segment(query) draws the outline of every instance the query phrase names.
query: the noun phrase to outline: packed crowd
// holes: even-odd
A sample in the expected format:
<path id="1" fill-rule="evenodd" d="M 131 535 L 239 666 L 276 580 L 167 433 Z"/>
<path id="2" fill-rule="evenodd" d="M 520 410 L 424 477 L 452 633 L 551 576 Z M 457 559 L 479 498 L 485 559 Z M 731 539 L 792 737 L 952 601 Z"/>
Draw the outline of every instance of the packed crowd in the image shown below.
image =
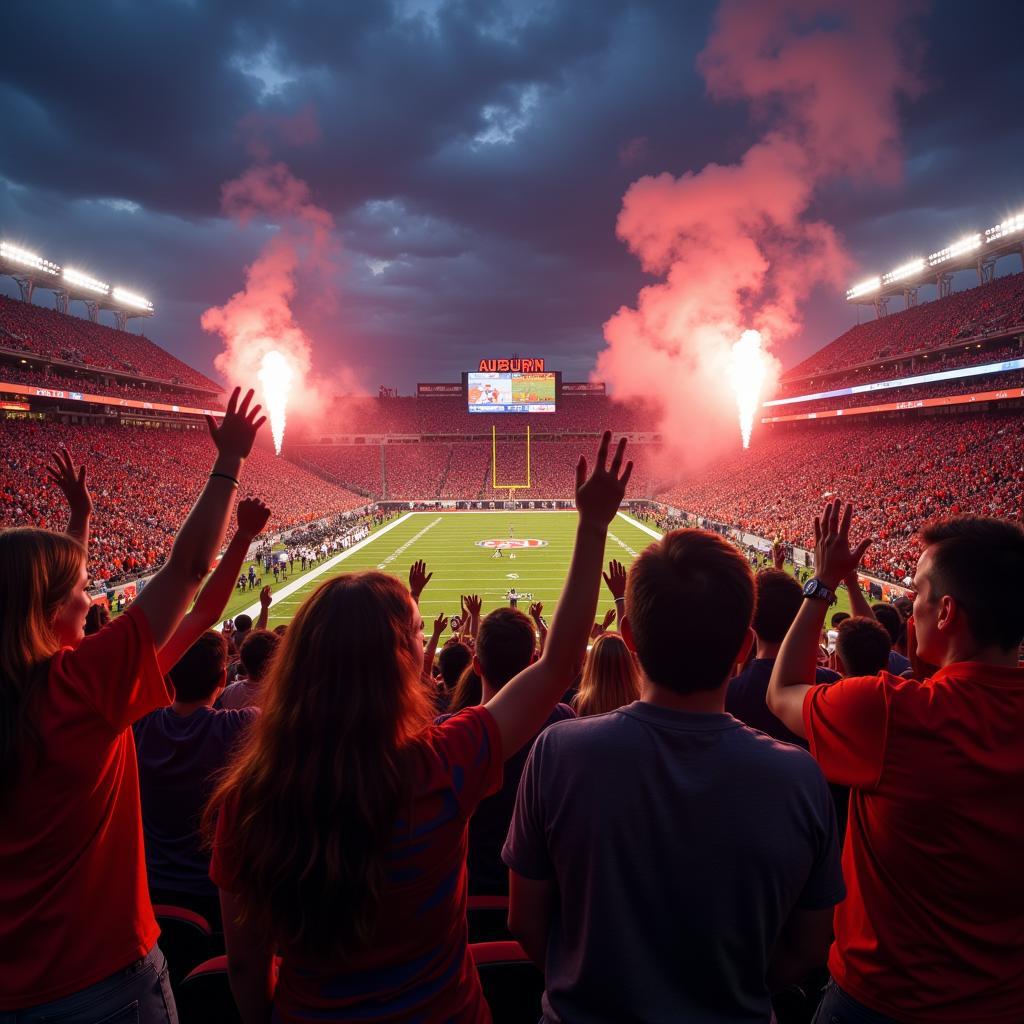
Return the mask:
<path id="1" fill-rule="evenodd" d="M 823 369 L 817 377 L 791 377 L 787 374 L 773 397 L 785 398 L 874 382 L 1009 360 L 1024 357 L 1024 342 L 1017 338 L 979 344 L 973 343 L 921 355 L 912 359 L 901 359 L 834 371 Z"/>
<path id="2" fill-rule="evenodd" d="M 948 346 L 975 337 L 1011 330 L 1024 324 L 1024 272 L 998 278 L 989 283 L 857 325 L 789 371 L 787 377 L 803 377 L 885 358 Z"/>
<path id="3" fill-rule="evenodd" d="M 199 467 L 206 461 L 208 444 L 198 430 L 147 429 L 126 427 L 74 426 L 35 420 L 0 420 L 0 527 L 32 522 L 47 528 L 60 529 L 64 512 L 61 496 L 40 471 L 46 450 L 62 444 L 89 463 L 93 477 L 93 493 L 99 527 L 93 538 L 89 571 L 94 580 L 113 583 L 153 570 L 168 557 L 175 526 L 192 502 Z M 258 447 L 252 455 L 249 487 L 275 509 L 271 528 L 277 530 L 364 505 L 366 500 Z"/>
<path id="4" fill-rule="evenodd" d="M 1024 519 L 1024 444 L 1019 415 L 888 419 L 881 428 L 876 423 L 852 421 L 798 424 L 759 429 L 749 450 L 740 451 L 657 495 L 659 500 L 693 515 L 727 523 L 766 537 L 781 536 L 806 548 L 814 547 L 808 526 L 812 510 L 828 496 L 857 497 L 861 522 L 876 540 L 863 560 L 866 571 L 900 582 L 912 574 L 916 553 L 914 535 L 923 522 L 938 515 L 970 513 Z"/>
<path id="5" fill-rule="evenodd" d="M 156 385 L 148 384 L 144 379 L 118 378 L 101 381 L 97 376 L 85 372 L 73 375 L 53 370 L 46 372 L 38 367 L 5 363 L 0 365 L 0 388 L 5 383 L 25 384 L 41 388 L 90 393 L 109 397 L 218 410 L 223 409 L 223 402 L 220 397 L 207 391 L 191 391 L 184 387 L 174 390 Z"/>
<path id="6" fill-rule="evenodd" d="M 417 603 L 433 574 L 417 561 L 404 582 L 378 571 L 336 576 L 319 586 L 282 632 L 241 616 L 232 631 L 210 631 L 270 510 L 256 499 L 238 503 L 236 529 L 218 568 L 196 599 L 201 573 L 224 540 L 244 465 L 262 421 L 236 391 L 213 435 L 217 458 L 164 566 L 123 616 L 83 636 L 89 602 L 82 589 L 91 525 L 88 478 L 61 452 L 49 471 L 70 512 L 67 535 L 34 528 L 0 532 L 0 701 L 9 725 L 0 738 L 0 1012 L 21 1019 L 177 1021 L 175 994 L 152 906 L 159 900 L 202 914 L 226 947 L 226 978 L 241 1021 L 353 1020 L 490 1022 L 470 941 L 470 896 L 507 900 L 507 930 L 537 969 L 544 996 L 523 1021 L 673 1021 L 844 1024 L 1019 1024 L 1024 1010 L 1024 749 L 1021 745 L 1024 531 L 1018 521 L 959 516 L 923 527 L 911 608 L 870 607 L 855 583 L 870 544 L 851 506 L 832 499 L 814 521 L 815 575 L 801 591 L 774 548 L 775 567 L 755 576 L 743 555 L 715 533 L 678 529 L 648 547 L 630 568 L 603 559 L 609 526 L 631 483 L 624 439 L 610 451 L 610 433 L 574 484 L 579 530 L 557 614 L 549 626 L 540 607 L 484 609 L 477 595 L 463 595 L 457 621 L 440 614 L 426 639 Z M 831 598 L 847 585 L 853 616 L 828 619 Z M 602 576 L 615 610 L 596 622 Z"/>
<path id="7" fill-rule="evenodd" d="M 578 450 L 580 442 L 540 440 L 530 443 L 529 489 L 524 488 L 527 481 L 526 438 L 516 441 L 499 441 L 493 454 L 490 440 L 445 443 L 421 441 L 412 444 L 356 445 L 289 445 L 284 453 L 297 463 L 339 483 L 382 500 L 476 499 L 497 497 L 511 484 L 523 488 L 519 496 L 531 499 L 569 498 L 573 492 L 573 477 L 569 460 L 572 452 Z M 634 488 L 640 493 L 649 494 L 655 483 L 656 446 L 635 445 Z"/>
<path id="8" fill-rule="evenodd" d="M 994 373 L 966 378 L 875 391 L 798 403 L 765 409 L 764 414 L 770 416 L 807 413 L 831 409 L 849 409 L 872 405 L 918 401 L 926 398 L 949 397 L 1002 390 L 1020 390 L 1024 385 L 1024 369 L 1000 373 Z"/>
<path id="9" fill-rule="evenodd" d="M 142 335 L 119 330 L 76 316 L 0 296 L 0 347 L 29 352 L 91 367 L 133 372 L 169 383 L 182 384 L 220 392 L 219 386 Z"/>

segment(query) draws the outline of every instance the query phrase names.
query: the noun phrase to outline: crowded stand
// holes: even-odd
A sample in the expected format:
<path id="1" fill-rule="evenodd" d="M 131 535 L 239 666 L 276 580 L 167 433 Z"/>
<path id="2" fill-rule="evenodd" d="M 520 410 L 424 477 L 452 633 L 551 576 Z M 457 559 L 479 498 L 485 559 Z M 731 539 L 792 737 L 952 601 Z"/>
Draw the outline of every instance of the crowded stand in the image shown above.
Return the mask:
<path id="1" fill-rule="evenodd" d="M 660 493 L 658 499 L 689 514 L 770 538 L 780 536 L 803 547 L 814 548 L 809 526 L 814 509 L 832 494 L 858 501 L 860 521 L 875 540 L 863 559 L 864 571 L 900 582 L 912 576 L 917 552 L 914 535 L 924 521 L 943 514 L 973 514 L 1021 519 L 1024 515 L 1024 442 L 1019 415 L 917 417 L 896 419 L 795 424 L 760 429 L 751 448 L 716 461 L 712 466 Z"/>
<path id="2" fill-rule="evenodd" d="M 904 359 L 831 372 L 824 371 L 817 377 L 782 381 L 772 397 L 785 398 L 868 383 L 885 381 L 917 375 L 1001 362 L 1024 357 L 1024 339 L 1015 338 L 981 344 L 974 343 L 922 355 L 911 360 Z M 973 379 L 984 380 L 985 374 Z"/>
<path id="3" fill-rule="evenodd" d="M 123 331 L 79 317 L 0 295 L 0 347 L 75 363 L 93 369 L 107 369 L 130 372 L 166 383 L 180 384 L 219 394 L 222 388 L 142 335 Z"/>
<path id="4" fill-rule="evenodd" d="M 174 390 L 149 383 L 143 378 L 136 380 L 123 377 L 100 379 L 92 373 L 67 373 L 55 368 L 45 370 L 38 366 L 0 363 L 0 391 L 3 383 L 23 384 L 39 388 L 91 393 L 106 397 L 132 399 L 141 402 L 157 402 L 203 409 L 223 410 L 223 402 L 220 396 L 204 391 L 195 391 L 184 388 Z"/>
<path id="5" fill-rule="evenodd" d="M 494 452 L 497 462 L 497 479 L 493 475 L 491 441 L 441 443 L 424 441 L 415 443 L 339 445 L 291 445 L 286 448 L 287 456 L 301 466 L 380 500 L 480 499 L 506 495 L 510 485 L 521 499 L 567 499 L 572 493 L 571 453 L 579 451 L 581 440 L 563 441 L 542 440 L 530 442 L 529 488 L 526 463 L 527 442 L 525 437 L 514 441 L 497 441 Z M 634 487 L 638 493 L 649 494 L 655 484 L 655 445 L 634 445 Z"/>
<path id="6" fill-rule="evenodd" d="M 922 399 L 1011 390 L 1024 388 L 1024 369 L 1009 372 L 988 374 L 959 379 L 885 389 L 766 408 L 763 413 L 770 416 L 810 413 L 830 409 L 851 409 L 864 406 L 898 402 L 914 402 Z"/>
<path id="7" fill-rule="evenodd" d="M 42 471 L 48 451 L 61 444 L 89 463 L 97 526 L 92 541 L 91 577 L 112 582 L 153 570 L 166 559 L 173 536 L 173 524 L 191 504 L 198 467 L 206 460 L 209 446 L 202 429 L 150 429 L 113 426 L 65 425 L 45 420 L 0 420 L 0 464 L 4 468 L 0 485 L 0 526 L 12 526 L 31 522 L 43 528 L 62 529 L 64 512 L 62 495 L 47 481 Z M 259 447 L 251 454 L 248 487 L 274 509 L 271 528 L 276 530 L 361 506 L 365 499 Z"/>
<path id="8" fill-rule="evenodd" d="M 969 339 L 991 334 L 1010 333 L 1024 324 L 1024 272 L 998 278 L 988 283 L 872 320 L 854 327 L 787 372 L 786 380 L 790 382 L 857 365 L 964 343 Z"/>

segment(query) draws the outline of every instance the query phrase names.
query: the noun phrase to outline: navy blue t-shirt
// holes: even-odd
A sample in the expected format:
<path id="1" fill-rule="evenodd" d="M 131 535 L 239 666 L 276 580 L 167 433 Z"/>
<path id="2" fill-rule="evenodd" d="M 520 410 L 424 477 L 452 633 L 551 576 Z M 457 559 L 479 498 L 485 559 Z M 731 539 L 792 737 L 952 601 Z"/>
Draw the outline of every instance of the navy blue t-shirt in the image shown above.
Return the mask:
<path id="1" fill-rule="evenodd" d="M 508 891 L 508 872 L 501 855 L 512 818 L 521 776 L 534 741 L 535 737 L 504 763 L 503 785 L 497 792 L 481 801 L 470 820 L 467 861 L 470 894 L 489 895 L 506 895 Z M 576 717 L 572 708 L 560 702 L 555 707 L 542 728 L 541 732 L 552 724 Z M 452 716 L 448 714 L 435 719 L 437 724 Z"/>
<path id="2" fill-rule="evenodd" d="M 728 714 L 681 712 L 639 701 L 611 713 L 556 724 L 537 737 L 523 774 L 513 820 L 503 855 L 508 867 L 525 878 L 552 882 L 557 890 L 548 934 L 544 1020 L 591 1024 L 639 1020 L 655 1024 L 766 1024 L 772 1018 L 766 972 L 781 931 L 794 909 L 825 910 L 845 898 L 833 806 L 824 776 L 808 752 L 748 728 Z"/>
<path id="3" fill-rule="evenodd" d="M 726 696 L 725 710 L 744 723 L 781 741 L 796 744 L 808 750 L 808 741 L 792 732 L 786 725 L 771 712 L 767 705 L 766 695 L 775 659 L 755 658 L 746 669 L 730 681 Z M 841 679 L 839 674 L 825 668 L 817 668 L 815 683 L 830 683 Z"/>
<path id="4" fill-rule="evenodd" d="M 134 724 L 148 880 L 150 888 L 206 896 L 217 894 L 209 877 L 210 853 L 202 848 L 199 831 L 201 815 L 216 775 L 226 763 L 241 733 L 259 714 L 257 709 L 224 710 L 202 707 L 184 717 L 169 707 L 156 710 Z"/>

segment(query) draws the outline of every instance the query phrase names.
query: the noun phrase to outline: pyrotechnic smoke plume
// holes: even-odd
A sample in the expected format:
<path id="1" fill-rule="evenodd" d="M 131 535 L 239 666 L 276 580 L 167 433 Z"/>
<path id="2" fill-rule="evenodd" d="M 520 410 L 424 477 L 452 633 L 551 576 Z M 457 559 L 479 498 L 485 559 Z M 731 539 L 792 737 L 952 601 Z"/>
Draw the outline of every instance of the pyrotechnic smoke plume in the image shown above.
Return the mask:
<path id="1" fill-rule="evenodd" d="M 292 307 L 297 287 L 296 275 L 301 271 L 325 276 L 330 269 L 333 217 L 312 202 L 307 185 L 293 175 L 284 163 L 255 166 L 222 188 L 222 208 L 244 225 L 254 218 L 265 218 L 277 226 L 255 261 L 245 269 L 245 286 L 223 305 L 207 309 L 200 320 L 205 330 L 222 335 L 226 348 L 215 358 L 215 365 L 229 383 L 255 387 L 269 413 L 274 403 L 281 409 L 279 420 L 283 433 L 283 409 L 281 396 L 268 394 L 267 383 L 283 379 L 263 373 L 265 357 L 274 352 L 292 369 L 291 390 L 294 399 L 301 398 L 302 412 L 307 415 L 323 401 L 312 374 L 312 346 L 309 338 L 295 320 Z M 272 423 L 278 448 L 281 440 L 276 425 Z"/>
<path id="2" fill-rule="evenodd" d="M 729 382 L 731 349 L 747 328 L 760 331 L 767 346 L 776 347 L 799 331 L 801 305 L 818 284 L 844 288 L 852 265 L 833 226 L 810 214 L 819 187 L 837 178 L 878 182 L 897 181 L 901 168 L 896 97 L 917 90 L 905 43 L 905 23 L 914 9 L 905 3 L 864 0 L 722 0 L 712 35 L 698 62 L 711 96 L 719 100 L 747 100 L 765 127 L 761 136 L 734 165 L 710 164 L 697 172 L 642 177 L 626 191 L 616 231 L 657 282 L 641 290 L 635 308 L 622 308 L 605 323 L 606 348 L 600 353 L 595 377 L 609 381 L 618 397 L 653 397 L 662 408 L 662 434 L 671 447 L 671 465 L 693 466 L 736 442 L 736 410 Z M 763 393 L 770 393 L 780 365 L 772 358 Z"/>

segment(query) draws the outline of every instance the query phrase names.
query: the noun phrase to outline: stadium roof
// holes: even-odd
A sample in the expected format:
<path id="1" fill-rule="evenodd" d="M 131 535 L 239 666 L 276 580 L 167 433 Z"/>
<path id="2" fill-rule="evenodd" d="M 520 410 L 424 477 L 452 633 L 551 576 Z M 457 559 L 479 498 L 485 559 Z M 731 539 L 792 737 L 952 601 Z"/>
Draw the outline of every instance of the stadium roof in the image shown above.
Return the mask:
<path id="1" fill-rule="evenodd" d="M 968 234 L 932 254 L 915 258 L 885 273 L 871 276 L 851 286 L 846 293 L 847 302 L 873 305 L 883 314 L 886 299 L 895 296 L 904 295 L 908 306 L 916 304 L 916 289 L 923 284 L 935 283 L 941 296 L 949 294 L 949 279 L 953 272 L 968 269 L 977 269 L 980 284 L 992 280 L 995 262 L 1003 256 L 1020 253 L 1024 262 L 1024 210 L 983 232 Z"/>
<path id="2" fill-rule="evenodd" d="M 85 301 L 93 320 L 97 309 L 106 309 L 114 312 L 119 326 L 123 328 L 124 321 L 130 317 L 153 316 L 154 306 L 146 297 L 119 286 L 112 286 L 81 270 L 68 266 L 63 267 L 16 243 L 4 240 L 0 244 L 0 272 L 14 278 L 18 283 L 24 299 L 31 301 L 32 292 L 37 288 L 52 291 L 58 296 L 58 307 L 65 312 L 68 300 Z"/>

